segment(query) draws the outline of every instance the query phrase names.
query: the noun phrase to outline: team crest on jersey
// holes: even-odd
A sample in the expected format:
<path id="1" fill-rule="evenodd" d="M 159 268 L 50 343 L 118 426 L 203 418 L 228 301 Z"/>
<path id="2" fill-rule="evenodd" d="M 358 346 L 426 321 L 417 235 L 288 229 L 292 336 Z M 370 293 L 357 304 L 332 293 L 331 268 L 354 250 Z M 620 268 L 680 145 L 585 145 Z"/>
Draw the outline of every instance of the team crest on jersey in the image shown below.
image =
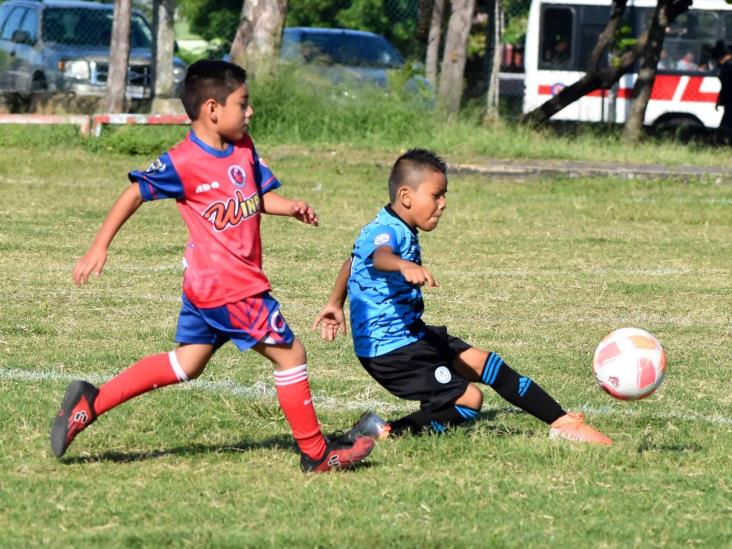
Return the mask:
<path id="1" fill-rule="evenodd" d="M 228 174 L 231 181 L 234 185 L 240 188 L 244 187 L 246 183 L 246 174 L 244 170 L 241 166 L 237 165 L 231 165 L 228 169 Z"/>
<path id="2" fill-rule="evenodd" d="M 146 173 L 163 172 L 166 168 L 166 164 L 159 158 L 158 158 L 150 165 L 146 171 Z"/>
<path id="3" fill-rule="evenodd" d="M 222 231 L 239 224 L 244 220 L 256 215 L 260 212 L 261 206 L 261 196 L 257 193 L 245 198 L 240 191 L 236 189 L 234 198 L 230 198 L 225 201 L 217 201 L 208 206 L 201 216 L 210 220 L 217 231 Z"/>

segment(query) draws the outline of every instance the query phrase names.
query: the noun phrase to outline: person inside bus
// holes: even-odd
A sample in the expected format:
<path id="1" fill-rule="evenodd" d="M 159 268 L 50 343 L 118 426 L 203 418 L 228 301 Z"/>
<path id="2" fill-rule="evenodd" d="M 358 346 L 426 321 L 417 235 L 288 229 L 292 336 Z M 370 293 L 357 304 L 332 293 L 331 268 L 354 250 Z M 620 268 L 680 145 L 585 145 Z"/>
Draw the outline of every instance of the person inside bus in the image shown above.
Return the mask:
<path id="1" fill-rule="evenodd" d="M 720 90 L 715 107 L 718 111 L 720 105 L 724 110 L 723 116 L 718 129 L 727 133 L 732 133 L 732 54 L 722 40 L 718 40 L 715 44 L 712 50 L 711 55 L 719 68 L 718 76 L 721 84 Z"/>
<path id="2" fill-rule="evenodd" d="M 662 70 L 668 70 L 673 68 L 672 63 L 667 50 L 662 49 L 660 53 L 659 60 L 657 65 L 657 69 Z"/>
<path id="3" fill-rule="evenodd" d="M 693 71 L 698 69 L 698 65 L 694 62 L 695 56 L 693 52 L 688 52 L 676 63 L 676 69 L 682 71 Z"/>
<path id="4" fill-rule="evenodd" d="M 550 39 L 545 42 L 546 47 L 543 54 L 543 61 L 548 64 L 555 66 L 561 66 L 569 64 L 571 53 L 570 38 L 561 34 L 556 34 L 553 41 Z"/>

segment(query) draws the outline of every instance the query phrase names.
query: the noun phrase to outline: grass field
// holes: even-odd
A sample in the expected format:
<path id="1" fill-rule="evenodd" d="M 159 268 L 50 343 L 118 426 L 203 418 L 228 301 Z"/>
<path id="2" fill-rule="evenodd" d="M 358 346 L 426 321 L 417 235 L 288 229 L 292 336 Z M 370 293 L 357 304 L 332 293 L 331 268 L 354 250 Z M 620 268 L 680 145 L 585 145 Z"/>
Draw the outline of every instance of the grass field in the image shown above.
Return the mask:
<path id="1" fill-rule="evenodd" d="M 732 187 L 731 182 L 591 179 L 547 179 L 518 184 L 471 177 L 451 177 L 446 215 L 436 231 L 421 236 L 424 259 L 441 286 L 426 291 L 427 322 L 447 325 L 451 332 L 476 345 L 498 351 L 516 369 L 531 376 L 568 408 L 585 410 L 591 423 L 616 440 L 612 448 L 585 447 L 547 439 L 547 426 L 512 409 L 487 389 L 483 417 L 473 428 L 442 436 L 408 437 L 379 444 L 364 468 L 336 474 L 305 477 L 274 395 L 271 367 L 257 355 L 223 348 L 198 382 L 145 395 L 107 414 L 77 439 L 61 462 L 51 456 L 47 432 L 68 380 L 81 377 L 101 382 L 144 355 L 170 350 L 178 311 L 185 228 L 172 201 L 146 205 L 116 237 L 105 274 L 80 290 L 71 285 L 70 271 L 126 182 L 126 170 L 147 166 L 154 157 L 111 154 L 81 146 L 9 146 L 0 159 L 0 300 L 0 546 L 243 546 L 578 547 L 681 546 L 723 547 L 732 545 L 732 392 L 730 388 L 732 285 Z M 289 323 L 307 345 L 315 402 L 326 431 L 346 427 L 368 407 L 390 417 L 414 408 L 391 397 L 366 376 L 352 354 L 350 338 L 327 345 L 308 329 L 359 229 L 386 202 L 385 173 L 361 150 L 308 153 L 269 145 L 261 151 L 284 183 L 282 193 L 314 203 L 323 223 L 316 229 L 280 217 L 263 220 L 265 267 Z M 668 376 L 662 388 L 646 401 L 627 403 L 612 400 L 595 385 L 590 366 L 593 348 L 608 331 L 623 326 L 640 326 L 656 334 L 668 349 Z"/>

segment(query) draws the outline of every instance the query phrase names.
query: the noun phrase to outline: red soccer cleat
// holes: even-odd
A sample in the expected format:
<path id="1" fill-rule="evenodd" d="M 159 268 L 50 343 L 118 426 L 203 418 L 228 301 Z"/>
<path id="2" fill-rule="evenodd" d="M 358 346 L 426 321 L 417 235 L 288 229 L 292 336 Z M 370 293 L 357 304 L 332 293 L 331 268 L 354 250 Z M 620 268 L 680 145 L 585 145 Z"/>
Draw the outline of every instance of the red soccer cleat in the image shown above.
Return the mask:
<path id="1" fill-rule="evenodd" d="M 93 422 L 97 417 L 94 411 L 94 401 L 99 391 L 91 384 L 85 381 L 74 381 L 68 386 L 59 411 L 54 420 L 50 435 L 52 451 L 57 458 L 62 456 L 77 434 Z"/>
<path id="2" fill-rule="evenodd" d="M 370 454 L 373 449 L 375 444 L 374 439 L 368 436 L 359 436 L 353 444 L 345 445 L 338 444 L 329 441 L 324 456 L 318 460 L 314 460 L 303 454 L 301 457 L 301 467 L 304 472 L 326 472 L 335 469 L 349 468 L 361 462 Z"/>

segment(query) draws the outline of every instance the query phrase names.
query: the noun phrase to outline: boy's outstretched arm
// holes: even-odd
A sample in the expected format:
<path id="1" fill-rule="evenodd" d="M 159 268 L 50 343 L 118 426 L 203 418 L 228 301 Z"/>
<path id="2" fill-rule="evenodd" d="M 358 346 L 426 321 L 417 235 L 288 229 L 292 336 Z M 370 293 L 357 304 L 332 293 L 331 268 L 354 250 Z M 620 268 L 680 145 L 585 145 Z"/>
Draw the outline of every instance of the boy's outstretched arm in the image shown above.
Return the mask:
<path id="1" fill-rule="evenodd" d="M 117 232 L 126 221 L 143 203 L 138 184 L 130 184 L 122 193 L 110 210 L 97 233 L 92 244 L 86 253 L 76 262 L 72 275 L 74 283 L 78 286 L 87 282 L 90 275 L 93 271 L 97 277 L 101 274 L 107 259 L 108 248 Z"/>
<path id="2" fill-rule="evenodd" d="M 272 215 L 290 216 L 295 218 L 304 223 L 318 226 L 318 216 L 310 205 L 303 201 L 299 200 L 293 200 L 283 197 L 272 191 L 264 194 L 262 198 L 263 212 Z"/>
<path id="3" fill-rule="evenodd" d="M 347 286 L 351 268 L 351 258 L 348 258 L 343 264 L 336 279 L 333 289 L 327 303 L 316 318 L 311 327 L 315 331 L 320 324 L 321 330 L 321 336 L 324 340 L 331 341 L 335 340 L 339 331 L 345 336 L 347 332 L 347 326 L 343 309 L 347 293 Z"/>
<path id="4" fill-rule="evenodd" d="M 431 287 L 437 287 L 438 285 L 431 273 L 426 268 L 422 266 L 404 259 L 393 253 L 392 249 L 388 246 L 381 246 L 375 250 L 372 256 L 374 267 L 379 270 L 392 272 L 396 271 L 400 272 L 409 283 L 415 285 L 422 286 L 426 284 Z"/>

